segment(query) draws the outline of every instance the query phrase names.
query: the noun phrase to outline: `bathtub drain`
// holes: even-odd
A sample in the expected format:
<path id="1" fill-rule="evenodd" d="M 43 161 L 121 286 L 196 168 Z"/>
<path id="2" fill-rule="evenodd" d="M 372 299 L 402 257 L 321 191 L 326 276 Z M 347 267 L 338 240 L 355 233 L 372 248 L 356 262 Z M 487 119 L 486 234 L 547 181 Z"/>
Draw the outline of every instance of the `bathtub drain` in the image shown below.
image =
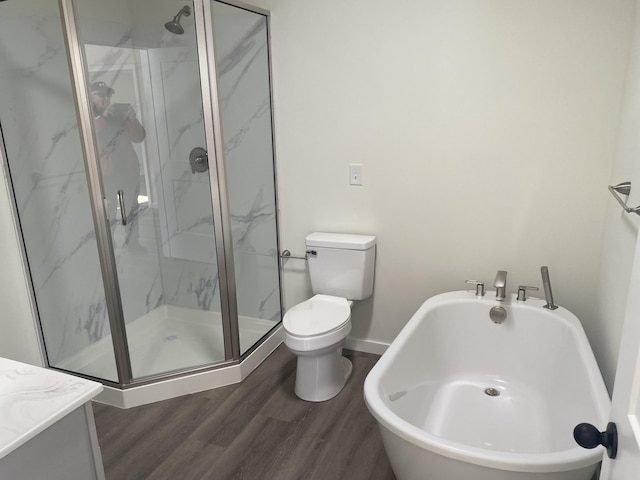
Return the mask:
<path id="1" fill-rule="evenodd" d="M 489 396 L 499 396 L 500 394 L 500 392 L 496 389 L 492 387 L 488 387 L 484 389 L 484 393 Z"/>

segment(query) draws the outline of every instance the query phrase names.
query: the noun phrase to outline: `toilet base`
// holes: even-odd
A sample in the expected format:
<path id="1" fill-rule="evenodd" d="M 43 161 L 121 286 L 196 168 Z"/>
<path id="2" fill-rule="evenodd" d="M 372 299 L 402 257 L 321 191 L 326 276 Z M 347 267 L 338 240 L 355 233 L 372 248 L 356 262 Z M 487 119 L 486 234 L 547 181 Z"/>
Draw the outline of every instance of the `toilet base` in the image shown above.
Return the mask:
<path id="1" fill-rule="evenodd" d="M 342 355 L 342 347 L 323 353 L 311 356 L 299 355 L 297 359 L 297 366 L 295 386 L 295 394 L 303 400 L 314 402 L 320 402 L 328 400 L 336 396 L 343 388 L 351 374 L 353 368 L 351 361 Z"/>

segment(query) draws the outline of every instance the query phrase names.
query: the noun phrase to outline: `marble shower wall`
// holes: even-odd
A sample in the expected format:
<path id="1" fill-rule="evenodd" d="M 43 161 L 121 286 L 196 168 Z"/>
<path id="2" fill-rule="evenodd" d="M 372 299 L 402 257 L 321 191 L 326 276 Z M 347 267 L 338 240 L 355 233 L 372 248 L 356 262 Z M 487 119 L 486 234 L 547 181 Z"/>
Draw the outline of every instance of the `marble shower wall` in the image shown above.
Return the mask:
<path id="1" fill-rule="evenodd" d="M 214 35 L 216 50 L 219 92 L 230 208 L 233 226 L 234 252 L 239 314 L 251 317 L 280 321 L 280 295 L 274 172 L 268 48 L 266 18 L 261 15 L 214 2 Z"/>
<path id="2" fill-rule="evenodd" d="M 10 2 L 0 5 L 0 117 L 15 195 L 40 317 L 50 363 L 55 365 L 109 333 L 104 293 L 90 208 L 86 180 L 60 18 L 52 2 L 43 0 L 27 2 Z"/>
<path id="3" fill-rule="evenodd" d="M 266 21 L 264 17 L 214 2 L 214 27 L 227 180 L 231 217 L 239 315 L 280 321 L 280 299 L 277 248 L 275 193 Z M 156 197 L 164 303 L 206 310 L 218 310 L 220 303 L 208 177 L 208 173 L 192 173 L 187 158 L 192 148 L 204 145 L 204 127 L 198 75 L 193 24 L 189 18 L 183 18 L 184 36 L 162 34 L 160 46 L 146 49 L 149 64 L 152 105 L 146 120 L 155 124 L 157 151 L 148 152 L 152 188 Z M 152 45 L 150 26 L 134 31 L 134 43 Z"/>
<path id="4" fill-rule="evenodd" d="M 147 0 L 121 3 L 118 10 L 119 20 L 128 24 L 113 23 L 106 15 L 98 15 L 102 3 L 95 0 L 76 0 L 80 40 L 83 45 L 91 81 L 103 80 L 116 90 L 112 103 L 132 103 L 146 132 L 146 138 L 141 144 L 135 145 L 144 175 L 140 180 L 150 202 L 142 208 L 138 219 L 141 243 L 148 249 L 147 254 L 130 254 L 125 229 L 119 226 L 114 228 L 114 240 L 125 321 L 129 323 L 159 306 L 167 304 L 203 310 L 220 311 L 219 290 L 209 183 L 207 174 L 192 175 L 188 159 L 192 147 L 205 145 L 203 114 L 193 16 L 183 19 L 184 35 L 171 34 L 162 26 L 175 12 L 176 3 Z"/>
<path id="5" fill-rule="evenodd" d="M 184 21 L 185 34 L 180 36 L 164 33 L 161 48 L 147 49 L 147 54 L 150 76 L 150 107 L 147 122 L 155 124 L 157 150 L 149 154 L 150 187 L 156 199 L 159 262 L 162 278 L 164 303 L 203 310 L 220 311 L 220 304 L 216 248 L 214 237 L 212 206 L 208 172 L 193 172 L 188 158 L 193 147 L 206 147 L 200 81 L 193 23 Z"/>

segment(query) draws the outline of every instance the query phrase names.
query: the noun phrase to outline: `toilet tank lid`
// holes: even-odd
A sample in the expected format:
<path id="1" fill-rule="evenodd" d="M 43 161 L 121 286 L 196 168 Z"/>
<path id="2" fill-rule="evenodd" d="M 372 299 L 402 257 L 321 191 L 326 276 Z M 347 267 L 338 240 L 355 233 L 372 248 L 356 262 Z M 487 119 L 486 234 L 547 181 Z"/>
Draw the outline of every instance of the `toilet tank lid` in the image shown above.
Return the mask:
<path id="1" fill-rule="evenodd" d="M 376 237 L 371 235 L 346 234 L 338 233 L 333 233 L 316 232 L 309 234 L 306 238 L 306 245 L 309 247 L 319 247 L 356 250 L 365 250 L 370 248 L 376 244 Z"/>

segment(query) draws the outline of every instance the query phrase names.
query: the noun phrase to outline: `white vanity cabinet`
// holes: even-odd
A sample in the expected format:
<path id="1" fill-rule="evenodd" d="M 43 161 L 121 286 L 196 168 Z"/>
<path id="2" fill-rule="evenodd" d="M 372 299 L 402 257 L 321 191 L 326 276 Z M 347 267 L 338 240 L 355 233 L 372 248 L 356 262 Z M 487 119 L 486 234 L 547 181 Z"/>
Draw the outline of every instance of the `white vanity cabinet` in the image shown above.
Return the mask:
<path id="1" fill-rule="evenodd" d="M 101 384 L 54 371 L 0 358 L 0 480 L 104 480 L 104 473 L 90 400 L 103 390 Z"/>

